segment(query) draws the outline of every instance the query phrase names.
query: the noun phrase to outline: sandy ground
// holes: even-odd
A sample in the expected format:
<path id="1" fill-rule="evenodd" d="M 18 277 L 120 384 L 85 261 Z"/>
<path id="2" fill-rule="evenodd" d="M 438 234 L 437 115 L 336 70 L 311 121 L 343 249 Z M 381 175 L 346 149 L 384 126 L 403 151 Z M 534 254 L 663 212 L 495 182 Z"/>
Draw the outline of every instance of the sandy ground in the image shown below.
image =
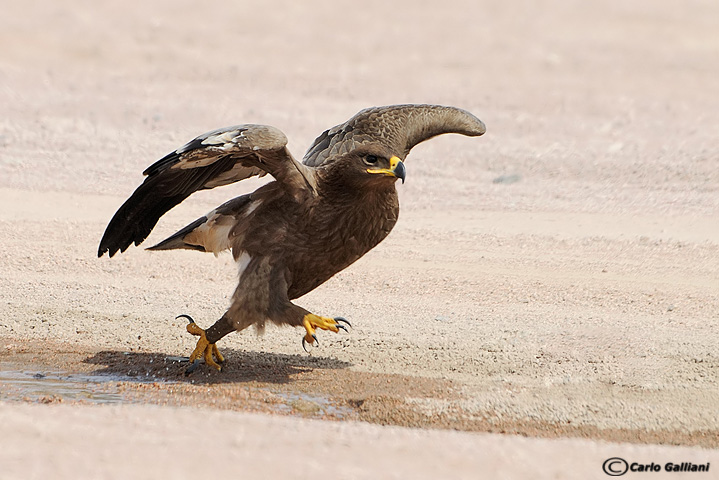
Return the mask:
<path id="1" fill-rule="evenodd" d="M 280 476 L 363 478 L 474 478 L 485 470 L 503 478 L 602 478 L 601 463 L 611 455 L 663 463 L 671 461 L 716 462 L 719 443 L 719 87 L 719 4 L 710 0 L 618 2 L 453 2 L 452 7 L 428 2 L 238 2 L 217 7 L 192 1 L 122 2 L 36 2 L 5 0 L 0 25 L 0 395 L 1 478 L 76 478 L 78 457 L 90 478 L 196 477 L 202 465 L 183 457 L 168 467 L 165 461 L 188 449 L 226 459 L 218 466 L 259 479 L 267 471 Z M 115 210 L 141 181 L 142 169 L 201 132 L 236 123 L 269 123 L 285 131 L 298 158 L 318 133 L 368 106 L 408 102 L 451 104 L 471 110 L 488 125 L 485 137 L 444 136 L 417 147 L 409 157 L 407 183 L 399 186 L 402 216 L 391 237 L 357 263 L 297 302 L 315 313 L 347 316 L 355 327 L 347 334 L 323 333 L 311 357 L 302 351 L 299 330 L 271 328 L 261 337 L 250 331 L 224 338 L 221 346 L 229 361 L 223 374 L 201 370 L 187 379 L 175 357 L 189 354 L 195 341 L 174 316 L 186 312 L 208 326 L 223 313 L 237 277 L 231 257 L 184 252 L 146 252 L 136 247 L 114 259 L 96 259 L 97 242 Z M 147 242 L 152 244 L 232 196 L 250 191 L 262 182 L 250 181 L 195 195 L 163 218 Z M 84 384 L 85 400 L 55 387 L 69 378 Z M 118 405 L 91 405 L 105 393 Z M 109 446 L 117 438 L 131 439 L 113 454 Z M 270 448 L 288 461 L 271 462 Z M 31 390 L 28 378 L 46 387 Z"/>

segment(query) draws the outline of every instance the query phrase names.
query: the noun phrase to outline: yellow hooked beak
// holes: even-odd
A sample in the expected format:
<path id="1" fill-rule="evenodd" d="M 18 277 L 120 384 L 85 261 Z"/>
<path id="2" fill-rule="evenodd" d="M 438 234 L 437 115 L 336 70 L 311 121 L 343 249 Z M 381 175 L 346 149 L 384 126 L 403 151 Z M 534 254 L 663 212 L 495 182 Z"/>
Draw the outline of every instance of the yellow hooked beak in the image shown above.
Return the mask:
<path id="1" fill-rule="evenodd" d="M 377 174 L 381 174 L 398 178 L 402 180 L 403 184 L 405 179 L 406 174 L 406 170 L 403 162 L 396 156 L 392 156 L 390 159 L 390 168 L 380 169 L 367 169 L 367 173 Z"/>

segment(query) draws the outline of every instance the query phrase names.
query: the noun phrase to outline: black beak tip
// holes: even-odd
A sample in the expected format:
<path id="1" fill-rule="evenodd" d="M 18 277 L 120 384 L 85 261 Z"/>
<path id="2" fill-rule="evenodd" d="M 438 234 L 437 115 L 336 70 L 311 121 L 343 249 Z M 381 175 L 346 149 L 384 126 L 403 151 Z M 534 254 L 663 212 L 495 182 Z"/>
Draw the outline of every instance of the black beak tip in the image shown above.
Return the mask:
<path id="1" fill-rule="evenodd" d="M 401 180 L 403 184 L 405 181 L 406 174 L 406 170 L 405 166 L 403 162 L 399 162 L 394 170 L 395 176 Z"/>

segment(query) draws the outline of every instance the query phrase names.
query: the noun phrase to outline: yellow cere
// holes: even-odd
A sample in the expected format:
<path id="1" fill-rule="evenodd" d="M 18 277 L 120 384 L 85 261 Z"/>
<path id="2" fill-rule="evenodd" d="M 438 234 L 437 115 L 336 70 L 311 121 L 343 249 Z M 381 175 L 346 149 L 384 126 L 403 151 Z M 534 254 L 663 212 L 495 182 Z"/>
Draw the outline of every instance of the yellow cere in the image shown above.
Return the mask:
<path id="1" fill-rule="evenodd" d="M 392 176 L 396 176 L 395 172 L 396 166 L 402 162 L 397 156 L 392 156 L 390 159 L 390 169 L 367 169 L 367 173 L 378 174 L 382 174 Z"/>

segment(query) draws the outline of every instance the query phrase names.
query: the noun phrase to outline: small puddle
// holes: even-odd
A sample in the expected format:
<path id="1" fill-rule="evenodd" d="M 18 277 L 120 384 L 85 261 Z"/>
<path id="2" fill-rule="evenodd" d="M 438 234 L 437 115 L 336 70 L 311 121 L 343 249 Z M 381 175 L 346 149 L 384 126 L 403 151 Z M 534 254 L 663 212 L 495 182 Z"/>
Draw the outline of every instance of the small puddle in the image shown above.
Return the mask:
<path id="1" fill-rule="evenodd" d="M 16 369 L 0 370 L 0 400 L 18 400 L 48 403 L 65 400 L 80 401 L 102 404 L 112 404 L 125 402 L 126 398 L 117 391 L 116 382 L 127 381 L 137 382 L 137 380 L 114 375 L 99 375 L 67 374 L 56 372 L 35 372 Z M 2 366 L 7 369 L 7 364 Z"/>
<path id="2" fill-rule="evenodd" d="M 154 376 L 141 377 L 128 375 L 108 374 L 89 374 L 71 373 L 55 370 L 29 370 L 27 365 L 8 362 L 3 362 L 0 371 L 0 401 L 18 401 L 42 403 L 75 402 L 98 404 L 114 404 L 142 402 L 144 398 L 142 394 L 138 397 L 136 389 L 127 389 L 127 385 L 156 384 L 174 385 L 173 381 L 161 380 Z M 277 413 L 296 414 L 306 417 L 315 417 L 352 418 L 354 412 L 352 408 L 334 403 L 327 397 L 299 392 L 273 392 L 279 402 L 273 405 Z M 183 386 L 191 390 L 191 384 L 178 383 L 179 390 L 174 393 L 170 390 L 171 395 L 182 398 Z M 222 392 L 224 387 L 221 383 L 217 388 L 219 396 Z M 164 389 L 155 390 L 157 399 Z M 259 387 L 261 391 L 270 393 L 270 389 Z"/>
<path id="3" fill-rule="evenodd" d="M 350 416 L 354 411 L 349 407 L 334 405 L 328 398 L 302 393 L 274 393 L 285 402 L 278 410 L 290 412 L 294 411 L 302 414 L 317 415 L 326 415 L 341 419 Z"/>

